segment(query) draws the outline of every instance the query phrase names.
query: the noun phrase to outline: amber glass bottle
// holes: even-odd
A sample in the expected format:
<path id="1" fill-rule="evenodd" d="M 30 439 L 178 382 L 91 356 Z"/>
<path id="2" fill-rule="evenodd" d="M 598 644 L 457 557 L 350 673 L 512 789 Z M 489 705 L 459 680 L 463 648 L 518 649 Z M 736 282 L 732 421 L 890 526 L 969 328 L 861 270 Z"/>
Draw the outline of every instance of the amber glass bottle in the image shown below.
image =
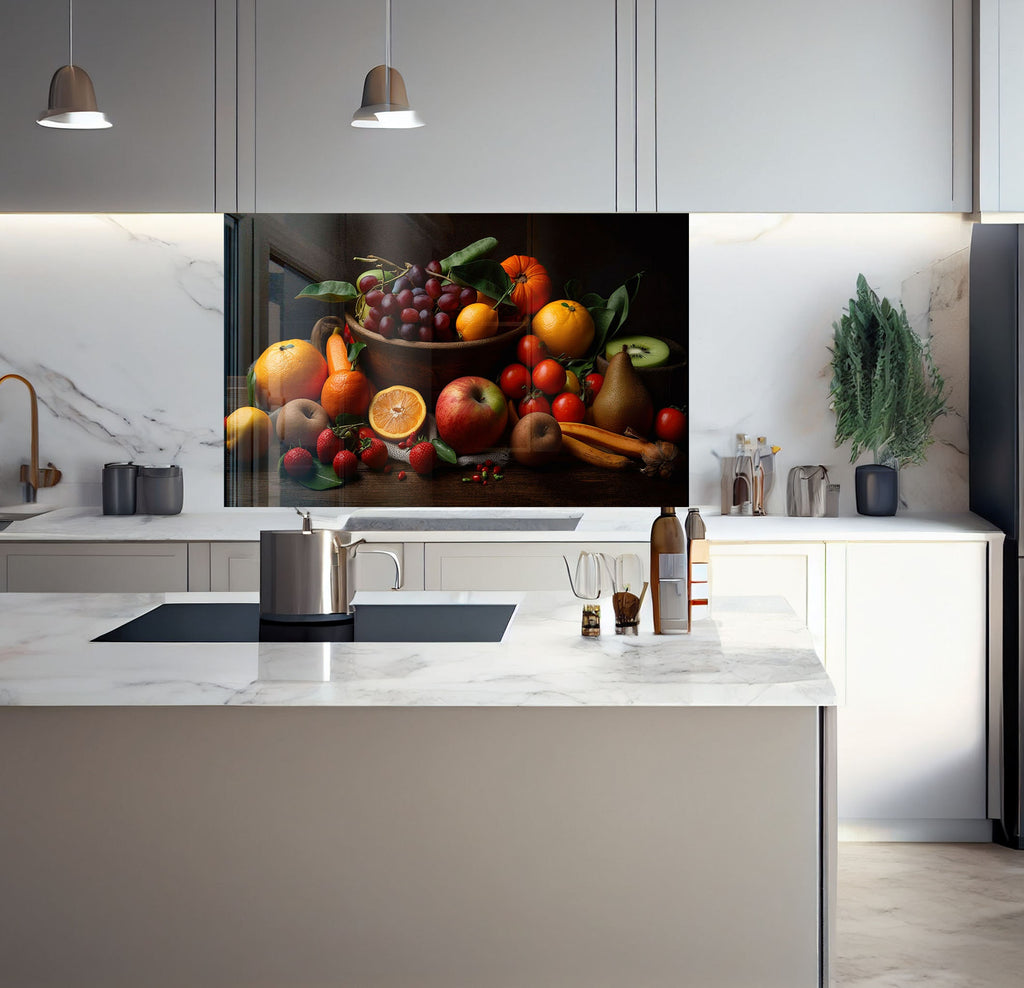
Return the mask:
<path id="1" fill-rule="evenodd" d="M 650 576 L 655 634 L 678 633 L 687 631 L 687 584 L 686 545 L 684 531 L 673 507 L 662 507 L 659 517 L 654 521 L 651 532 L 651 555 Z"/>

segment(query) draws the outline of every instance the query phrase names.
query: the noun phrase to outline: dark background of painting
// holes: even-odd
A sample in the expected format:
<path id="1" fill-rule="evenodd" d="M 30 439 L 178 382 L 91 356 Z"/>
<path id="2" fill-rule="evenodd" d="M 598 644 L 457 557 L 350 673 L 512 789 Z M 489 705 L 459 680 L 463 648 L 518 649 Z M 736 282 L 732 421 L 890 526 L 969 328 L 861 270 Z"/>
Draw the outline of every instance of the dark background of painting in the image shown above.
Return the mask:
<path id="1" fill-rule="evenodd" d="M 225 355 L 226 389 L 225 414 L 244 403 L 244 376 L 255 357 L 277 339 L 306 338 L 321 315 L 342 315 L 342 306 L 294 299 L 296 285 L 326 280 L 354 281 L 371 263 L 353 260 L 372 253 L 393 261 L 425 263 L 433 258 L 441 259 L 483 237 L 495 236 L 499 246 L 488 256 L 499 261 L 512 254 L 535 255 L 551 274 L 553 298 L 565 297 L 565 282 L 576 278 L 584 291 L 606 296 L 641 270 L 644 274 L 622 335 L 654 335 L 674 339 L 688 353 L 688 216 L 681 214 L 244 214 L 227 217 Z M 534 474 L 535 492 L 519 484 L 492 484 L 482 500 L 478 486 L 425 481 L 381 490 L 376 477 L 327 492 L 313 492 L 276 477 L 276 459 L 272 456 L 264 475 L 240 475 L 225 461 L 225 504 L 230 505 L 357 505 L 572 504 L 686 505 L 688 464 L 685 447 L 671 481 L 614 477 L 605 471 L 575 463 L 556 478 Z M 679 375 L 679 404 L 688 404 L 688 370 Z"/>

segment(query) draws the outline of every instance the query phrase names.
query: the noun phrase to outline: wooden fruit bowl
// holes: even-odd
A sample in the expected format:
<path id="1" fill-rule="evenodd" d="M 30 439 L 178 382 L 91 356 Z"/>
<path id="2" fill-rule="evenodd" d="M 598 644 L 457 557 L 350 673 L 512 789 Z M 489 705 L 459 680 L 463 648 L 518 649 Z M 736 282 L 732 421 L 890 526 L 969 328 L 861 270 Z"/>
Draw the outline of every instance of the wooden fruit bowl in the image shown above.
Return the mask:
<path id="1" fill-rule="evenodd" d="M 448 383 L 462 376 L 478 376 L 494 379 L 506 365 L 514 360 L 516 345 L 529 326 L 529 319 L 499 325 L 499 333 L 491 338 L 473 341 L 433 342 L 412 342 L 394 338 L 386 338 L 360 325 L 350 314 L 346 314 L 346 322 L 355 340 L 367 344 L 360 356 L 360 366 L 379 390 L 399 383 L 414 388 L 423 395 L 432 409 L 439 393 Z"/>

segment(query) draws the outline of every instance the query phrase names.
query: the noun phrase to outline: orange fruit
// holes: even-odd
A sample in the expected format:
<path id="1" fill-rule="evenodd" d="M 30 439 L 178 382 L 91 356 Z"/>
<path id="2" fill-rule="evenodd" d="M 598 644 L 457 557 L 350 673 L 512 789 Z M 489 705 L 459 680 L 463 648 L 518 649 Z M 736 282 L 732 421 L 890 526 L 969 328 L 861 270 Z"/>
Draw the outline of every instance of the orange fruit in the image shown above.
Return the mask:
<path id="1" fill-rule="evenodd" d="M 511 294 L 511 299 L 515 304 L 520 317 L 534 314 L 544 306 L 551 298 L 551 281 L 547 270 L 535 257 L 524 255 L 512 255 L 500 263 L 514 285 Z"/>
<path id="2" fill-rule="evenodd" d="M 460 311 L 456 319 L 456 329 L 461 339 L 471 341 L 485 339 L 493 336 L 497 333 L 499 320 L 497 311 L 485 303 L 477 301 L 468 305 Z"/>
<path id="3" fill-rule="evenodd" d="M 368 420 L 370 427 L 382 438 L 390 440 L 400 440 L 417 433 L 426 420 L 427 408 L 423 396 L 415 389 L 402 385 L 394 385 L 377 393 L 370 402 Z"/>
<path id="4" fill-rule="evenodd" d="M 563 299 L 548 302 L 537 312 L 532 321 L 532 332 L 542 341 L 553 356 L 571 358 L 583 357 L 593 343 L 595 332 L 593 320 L 583 303 Z"/>
<path id="5" fill-rule="evenodd" d="M 272 410 L 296 398 L 318 399 L 328 373 L 327 363 L 322 353 L 307 340 L 291 339 L 272 344 L 257 359 L 253 368 L 257 401 Z"/>
<path id="6" fill-rule="evenodd" d="M 225 446 L 228 452 L 241 463 L 250 463 L 266 455 L 268 451 L 271 427 L 270 417 L 262 410 L 249 406 L 243 406 L 232 412 L 225 420 Z"/>
<path id="7" fill-rule="evenodd" d="M 324 382 L 319 397 L 320 404 L 333 422 L 339 414 L 363 415 L 369 406 L 371 398 L 371 388 L 369 380 L 360 370 L 340 370 L 328 376 Z"/>

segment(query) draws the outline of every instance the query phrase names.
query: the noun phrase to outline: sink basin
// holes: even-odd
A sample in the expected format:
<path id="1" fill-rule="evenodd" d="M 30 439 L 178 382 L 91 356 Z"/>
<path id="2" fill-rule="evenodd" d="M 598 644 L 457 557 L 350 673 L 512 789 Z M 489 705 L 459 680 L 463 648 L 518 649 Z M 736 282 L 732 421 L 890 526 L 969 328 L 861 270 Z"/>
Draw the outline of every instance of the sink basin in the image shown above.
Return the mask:
<path id="1" fill-rule="evenodd" d="M 34 517 L 46 513 L 55 509 L 56 505 L 43 505 L 36 503 L 19 503 L 0 507 L 0 522 L 12 522 Z"/>
<path id="2" fill-rule="evenodd" d="M 349 641 L 364 642 L 496 642 L 501 641 L 515 608 L 513 603 L 465 603 L 357 604 L 354 614 L 332 619 L 310 619 L 292 622 L 260 622 L 259 603 L 237 602 L 204 602 L 200 603 L 166 603 L 94 639 L 99 642 L 254 642 L 260 641 L 315 642 Z"/>

